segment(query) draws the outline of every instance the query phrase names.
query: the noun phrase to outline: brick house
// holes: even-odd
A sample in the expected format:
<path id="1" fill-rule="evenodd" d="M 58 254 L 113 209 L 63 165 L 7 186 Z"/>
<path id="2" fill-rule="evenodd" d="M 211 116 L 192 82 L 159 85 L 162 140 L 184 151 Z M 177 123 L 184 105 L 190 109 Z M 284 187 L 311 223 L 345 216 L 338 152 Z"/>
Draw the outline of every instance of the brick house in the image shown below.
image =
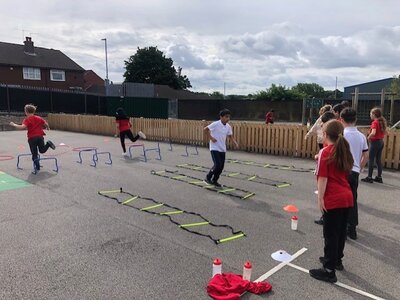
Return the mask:
<path id="1" fill-rule="evenodd" d="M 59 50 L 50 49 L 39 47 L 35 47 L 33 42 L 30 37 L 26 37 L 23 45 L 0 42 L 0 84 L 23 86 L 29 86 L 62 89 L 71 89 L 84 90 L 84 74 L 85 70 Z"/>

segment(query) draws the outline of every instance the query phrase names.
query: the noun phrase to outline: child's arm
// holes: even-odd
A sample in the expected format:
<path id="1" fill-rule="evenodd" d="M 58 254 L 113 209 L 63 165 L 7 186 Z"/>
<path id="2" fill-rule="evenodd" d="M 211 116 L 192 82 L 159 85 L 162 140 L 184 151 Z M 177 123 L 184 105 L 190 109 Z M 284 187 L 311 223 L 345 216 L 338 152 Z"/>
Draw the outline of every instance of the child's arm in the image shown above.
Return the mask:
<path id="1" fill-rule="evenodd" d="M 228 135 L 228 137 L 234 144 L 237 149 L 239 146 L 238 142 L 234 139 L 233 135 Z"/>
<path id="2" fill-rule="evenodd" d="M 50 130 L 49 124 L 45 121 L 44 126 L 45 129 Z"/>
<path id="3" fill-rule="evenodd" d="M 114 137 L 118 137 L 119 133 L 119 123 L 116 123 L 116 127 L 115 130 L 116 128 L 115 132 Z"/>
<path id="4" fill-rule="evenodd" d="M 20 125 L 13 122 L 10 122 L 9 125 L 14 127 L 15 128 L 19 130 L 23 130 L 27 129 L 27 126 L 24 124 L 22 124 Z"/>
<path id="5" fill-rule="evenodd" d="M 318 118 L 314 124 L 310 129 L 305 136 L 305 139 L 307 139 L 310 135 L 314 133 L 315 134 L 316 134 L 319 126 L 321 126 L 321 118 Z"/>
<path id="6" fill-rule="evenodd" d="M 368 160 L 369 156 L 369 155 L 368 151 L 364 151 L 362 154 L 360 165 L 360 169 L 363 170 Z"/>
<path id="7" fill-rule="evenodd" d="M 215 143 L 216 142 L 218 141 L 213 137 L 211 135 L 210 129 L 207 127 L 206 127 L 203 129 L 206 136 L 207 136 L 207 140 L 208 139 Z"/>
<path id="8" fill-rule="evenodd" d="M 368 135 L 367 139 L 369 140 L 373 137 L 375 136 L 376 132 L 376 128 L 372 128 L 369 135 Z"/>
<path id="9" fill-rule="evenodd" d="M 327 181 L 327 177 L 318 177 L 317 181 L 318 191 L 318 204 L 320 209 L 322 213 L 327 211 L 325 207 L 324 200 L 324 196 L 326 189 Z"/>

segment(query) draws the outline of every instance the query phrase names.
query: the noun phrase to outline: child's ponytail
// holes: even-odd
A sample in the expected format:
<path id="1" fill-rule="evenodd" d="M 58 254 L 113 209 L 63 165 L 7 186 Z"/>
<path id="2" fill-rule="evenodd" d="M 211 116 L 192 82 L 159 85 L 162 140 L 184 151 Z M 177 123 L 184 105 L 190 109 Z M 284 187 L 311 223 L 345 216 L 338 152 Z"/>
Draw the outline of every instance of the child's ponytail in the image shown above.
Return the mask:
<path id="1" fill-rule="evenodd" d="M 376 107 L 371 110 L 371 114 L 375 116 L 375 117 L 378 121 L 380 126 L 380 130 L 384 132 L 386 131 L 387 125 L 386 119 L 383 117 L 382 110 L 378 107 Z"/>
<path id="2" fill-rule="evenodd" d="M 338 169 L 347 173 L 351 172 L 353 165 L 353 157 L 351 153 L 349 144 L 346 140 L 343 135 L 343 129 L 344 131 L 343 125 L 338 120 L 332 120 L 326 123 L 325 130 L 326 134 L 334 144 L 335 151 L 332 154 L 330 161 L 332 161 Z"/>

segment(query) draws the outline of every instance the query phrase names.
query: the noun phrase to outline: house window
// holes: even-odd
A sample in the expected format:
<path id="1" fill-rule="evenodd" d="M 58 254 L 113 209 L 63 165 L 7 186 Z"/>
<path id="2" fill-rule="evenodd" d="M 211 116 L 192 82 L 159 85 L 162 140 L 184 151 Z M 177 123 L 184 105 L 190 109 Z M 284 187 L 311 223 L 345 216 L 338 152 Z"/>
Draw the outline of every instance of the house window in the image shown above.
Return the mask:
<path id="1" fill-rule="evenodd" d="M 41 80 L 41 73 L 39 68 L 23 67 L 23 79 L 30 80 Z"/>
<path id="2" fill-rule="evenodd" d="M 51 81 L 65 81 L 65 71 L 59 70 L 50 70 L 50 77 Z"/>

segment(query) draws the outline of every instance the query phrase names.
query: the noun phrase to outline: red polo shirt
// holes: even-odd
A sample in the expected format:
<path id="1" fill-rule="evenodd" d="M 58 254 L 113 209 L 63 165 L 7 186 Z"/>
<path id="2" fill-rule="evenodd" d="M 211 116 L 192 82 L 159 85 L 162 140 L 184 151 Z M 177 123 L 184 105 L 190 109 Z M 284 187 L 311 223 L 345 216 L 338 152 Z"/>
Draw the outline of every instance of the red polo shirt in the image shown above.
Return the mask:
<path id="1" fill-rule="evenodd" d="M 317 178 L 322 177 L 327 177 L 327 184 L 324 196 L 324 202 L 326 209 L 347 208 L 353 206 L 353 197 L 352 192 L 350 186 L 348 182 L 348 173 L 340 170 L 336 167 L 333 161 L 329 163 L 329 160 L 335 149 L 333 145 L 329 145 L 324 148 L 320 150 L 318 162 L 316 172 Z"/>
<path id="2" fill-rule="evenodd" d="M 29 116 L 24 119 L 22 124 L 24 124 L 27 128 L 27 134 L 28 140 L 34 137 L 40 136 L 44 136 L 45 134 L 43 127 L 45 123 L 44 119 L 39 116 L 35 115 L 30 115 L 32 116 Z"/>
<path id="3" fill-rule="evenodd" d="M 129 121 L 129 119 L 123 119 L 121 120 L 116 120 L 116 122 L 118 125 L 119 131 L 121 132 L 125 131 L 130 130 L 131 124 Z"/>
<path id="4" fill-rule="evenodd" d="M 381 127 L 378 120 L 376 120 L 376 119 L 372 121 L 370 129 L 376 129 L 376 132 L 374 136 L 372 138 L 371 136 L 371 141 L 374 141 L 379 140 L 384 138 L 385 132 L 381 130 Z"/>

